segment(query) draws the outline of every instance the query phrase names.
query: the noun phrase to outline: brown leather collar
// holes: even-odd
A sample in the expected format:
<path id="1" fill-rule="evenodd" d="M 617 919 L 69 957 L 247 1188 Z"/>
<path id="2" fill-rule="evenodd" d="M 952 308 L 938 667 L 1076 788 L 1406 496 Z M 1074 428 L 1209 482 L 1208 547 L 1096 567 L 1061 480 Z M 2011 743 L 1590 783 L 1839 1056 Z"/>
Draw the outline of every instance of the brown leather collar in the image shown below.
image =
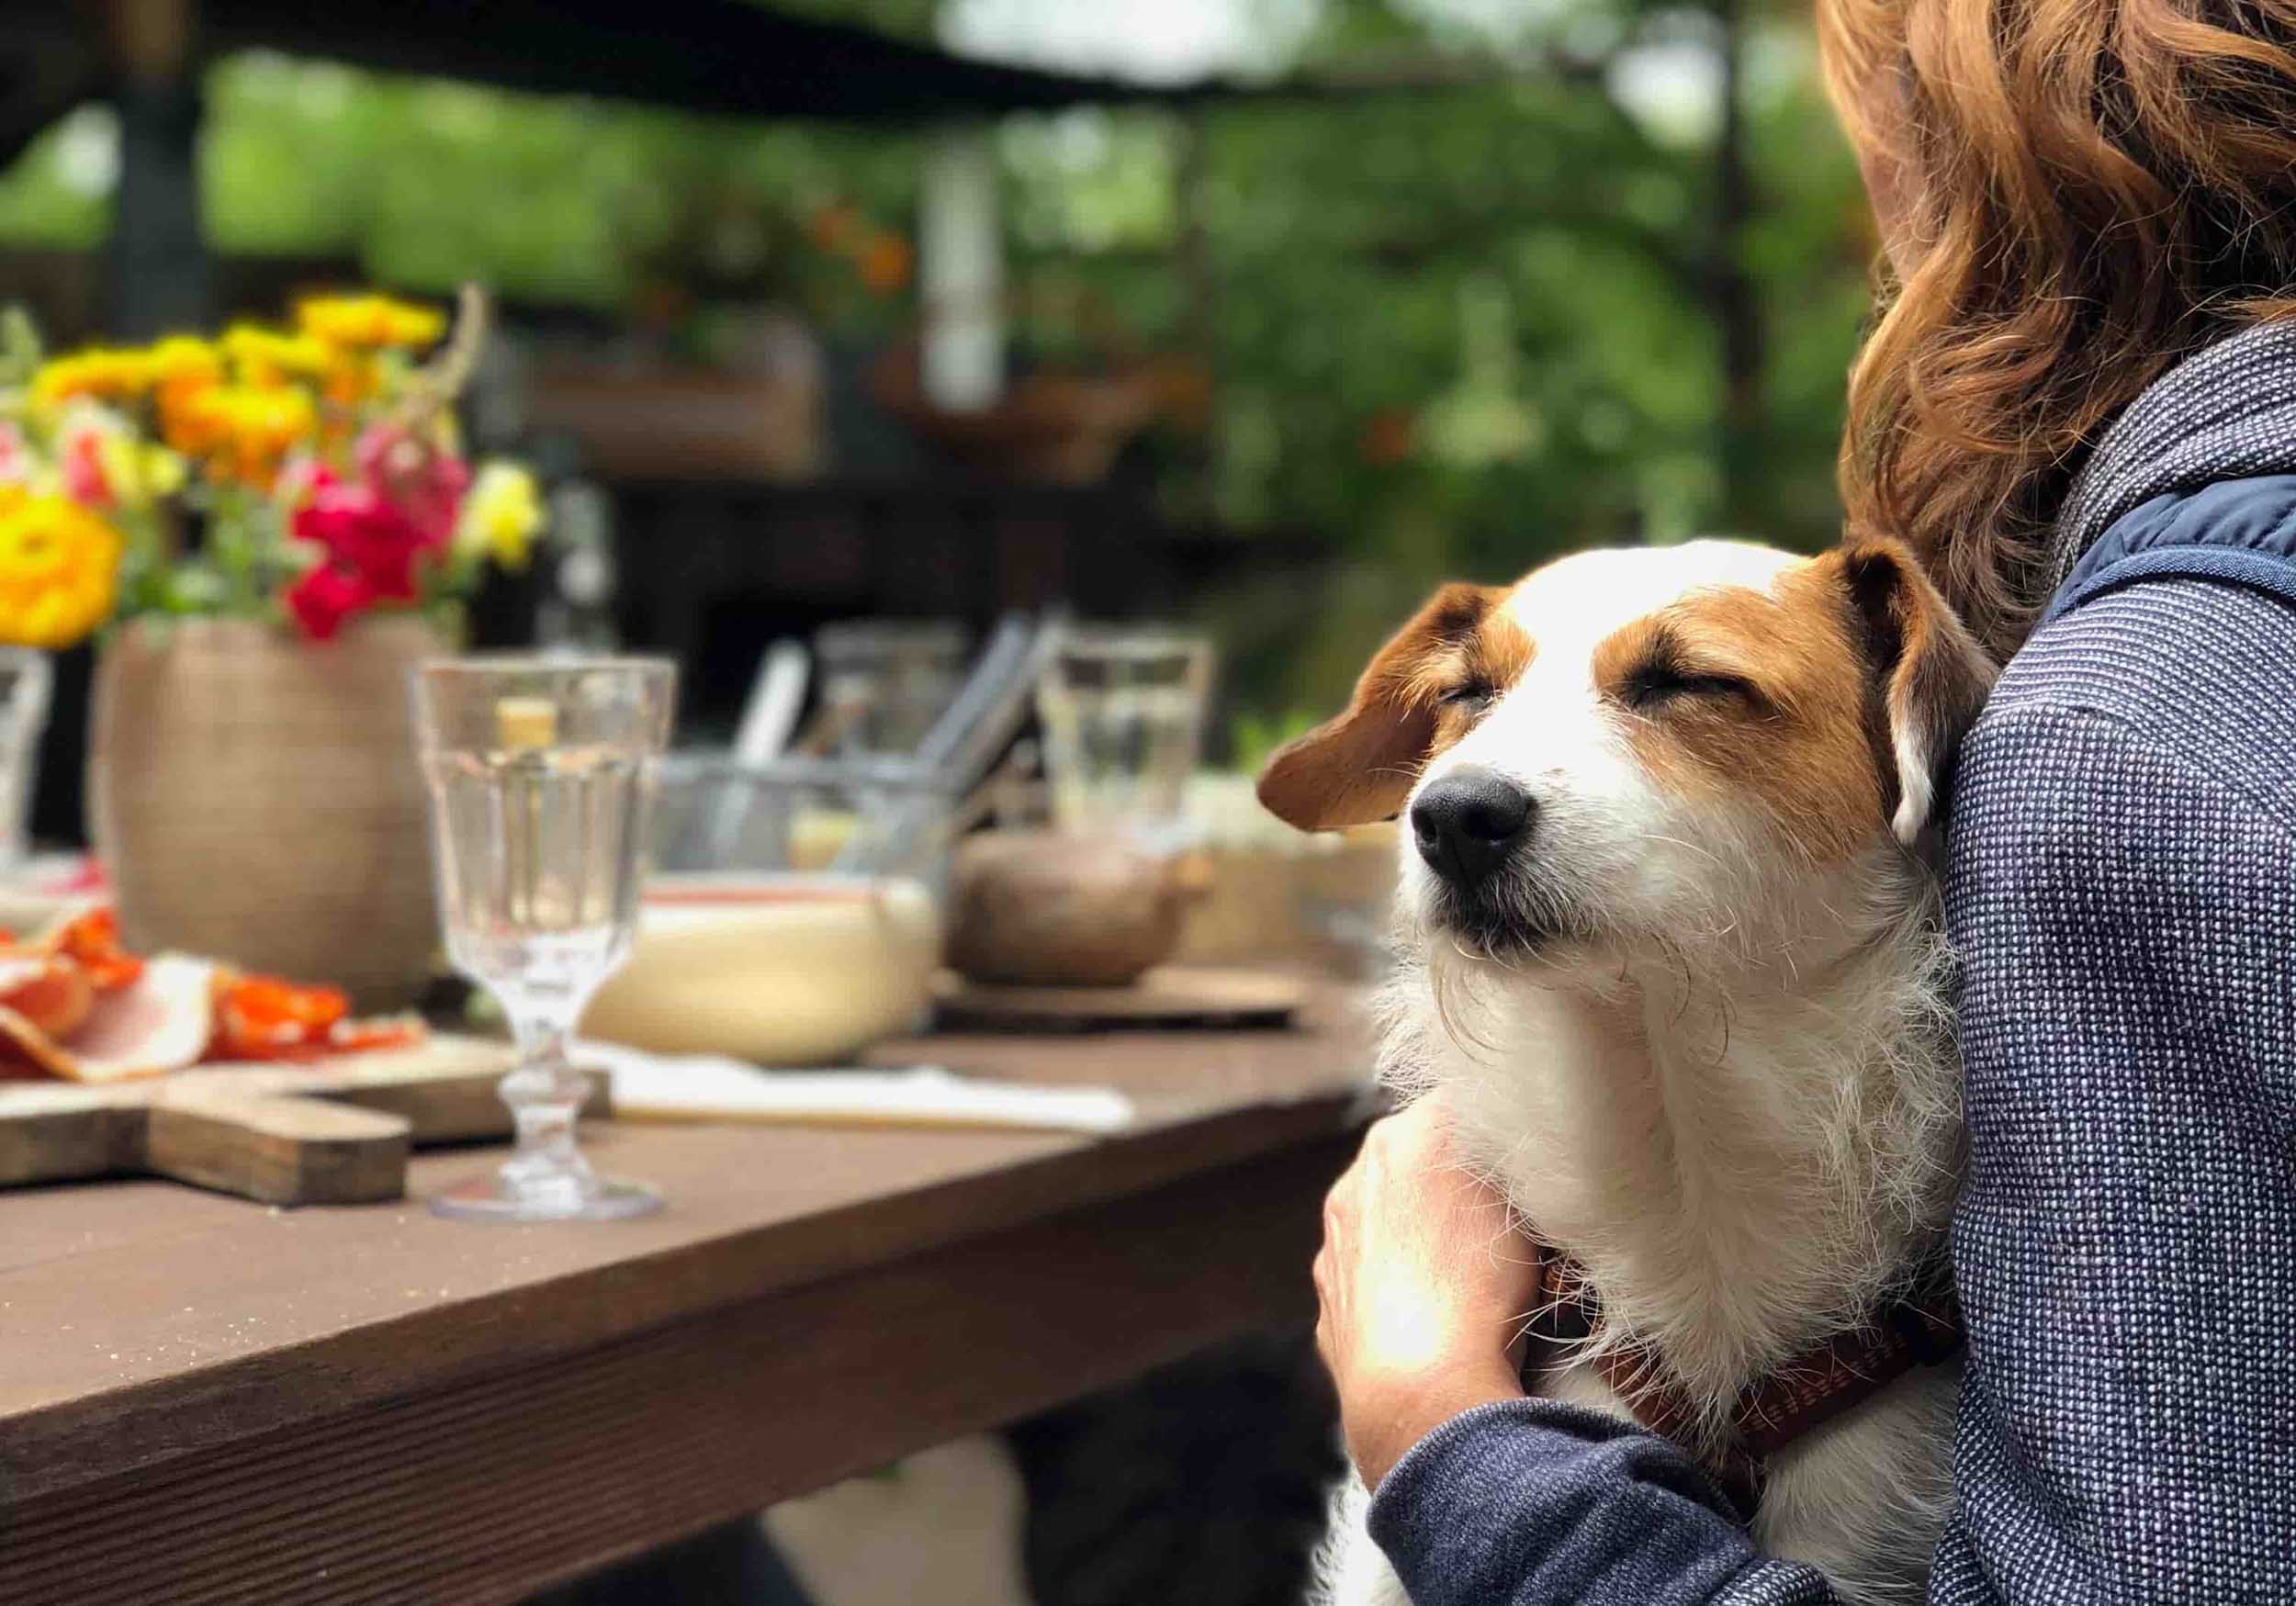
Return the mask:
<path id="1" fill-rule="evenodd" d="M 1823 1341 L 1754 1380 L 1739 1395 L 1727 1441 L 1716 1451 L 1699 1455 L 1700 1462 L 1750 1519 L 1758 1503 L 1769 1459 L 1805 1434 L 1870 1398 L 1915 1368 L 1946 1362 L 1962 1348 L 1964 1327 L 1949 1269 L 1940 1264 L 1897 1298 L 1876 1308 L 1863 1324 Z M 1694 1411 L 1681 1384 L 1646 1346 L 1635 1345 L 1599 1353 L 1593 1365 L 1606 1386 L 1622 1398 L 1646 1429 L 1686 1446 Z M 1560 1345 L 1581 1342 L 1594 1333 L 1600 1320 L 1599 1299 L 1576 1263 L 1550 1252 L 1545 1271 L 1547 1298 L 1532 1334 Z"/>

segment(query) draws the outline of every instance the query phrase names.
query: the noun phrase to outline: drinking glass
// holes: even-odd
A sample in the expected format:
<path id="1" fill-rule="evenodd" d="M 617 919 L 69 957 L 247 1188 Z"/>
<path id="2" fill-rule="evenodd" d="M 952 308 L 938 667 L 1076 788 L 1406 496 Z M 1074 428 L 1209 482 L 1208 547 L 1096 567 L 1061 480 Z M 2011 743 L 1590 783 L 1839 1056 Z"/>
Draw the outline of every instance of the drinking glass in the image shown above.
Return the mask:
<path id="1" fill-rule="evenodd" d="M 821 677 L 822 718 L 838 755 L 905 754 L 915 748 L 955 698 L 965 675 L 966 635 L 960 625 L 944 622 L 877 619 L 826 624 L 815 633 L 814 648 Z"/>
<path id="2" fill-rule="evenodd" d="M 1166 852 L 1185 846 L 1183 813 L 1187 786 L 1197 767 L 1213 666 L 1213 648 L 1202 638 L 1151 629 L 1070 626 L 1054 641 L 1038 686 L 1038 699 L 1054 821 L 1064 831 L 1117 832 Z"/>
<path id="3" fill-rule="evenodd" d="M 448 1217 L 514 1220 L 598 1219 L 640 1215 L 661 1204 L 652 1188 L 598 1176 L 577 1148 L 576 1117 L 587 1088 L 568 1060 L 567 1043 L 593 990 L 625 959 L 634 938 L 655 767 L 670 735 L 676 675 L 670 661 L 640 658 L 542 658 L 479 656 L 427 662 L 412 671 L 417 741 L 429 788 L 438 902 L 450 959 L 458 970 L 501 1000 L 520 1056 L 501 1087 L 515 1124 L 515 1152 L 500 1169 L 432 1198 L 433 1210 Z"/>

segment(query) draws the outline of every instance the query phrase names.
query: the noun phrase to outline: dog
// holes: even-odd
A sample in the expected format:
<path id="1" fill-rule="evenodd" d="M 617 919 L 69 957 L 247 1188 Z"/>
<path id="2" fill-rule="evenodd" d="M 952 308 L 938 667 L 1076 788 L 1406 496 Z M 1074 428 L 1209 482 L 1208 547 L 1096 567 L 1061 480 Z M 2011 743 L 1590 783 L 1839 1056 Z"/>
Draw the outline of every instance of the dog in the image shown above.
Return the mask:
<path id="1" fill-rule="evenodd" d="M 1471 1163 L 1502 1191 L 1549 1266 L 1546 1308 L 1531 1317 L 1534 1393 L 1638 1420 L 1673 1439 L 1739 1499 L 1762 1550 L 1819 1567 L 1845 1600 L 1871 1606 L 1919 1600 L 1950 1494 L 1950 1441 L 1961 1376 L 1943 1245 L 1963 1153 L 1950 962 L 1934 868 L 1939 791 L 1957 743 L 1988 694 L 1995 668 L 1902 545 L 1856 538 L 1816 558 L 1728 541 L 1587 552 L 1557 560 L 1511 587 L 1446 586 L 1372 660 L 1344 713 L 1277 752 L 1258 784 L 1265 806 L 1306 831 L 1402 816 L 1397 974 L 1383 994 L 1380 1075 L 1402 1097 L 1435 1099 Z M 1362 1488 L 1345 1492 L 1322 1573 L 1333 1606 L 1403 1606 L 1408 1597 L 1362 1529 Z"/>

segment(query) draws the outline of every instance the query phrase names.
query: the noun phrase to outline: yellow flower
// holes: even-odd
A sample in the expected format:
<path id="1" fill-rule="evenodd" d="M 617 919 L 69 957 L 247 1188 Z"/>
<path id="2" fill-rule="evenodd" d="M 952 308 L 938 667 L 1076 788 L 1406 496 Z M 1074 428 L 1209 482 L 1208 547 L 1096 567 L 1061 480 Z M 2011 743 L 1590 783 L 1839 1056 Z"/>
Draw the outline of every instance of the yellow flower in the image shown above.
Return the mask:
<path id="1" fill-rule="evenodd" d="M 316 435 L 318 414 L 310 394 L 299 387 L 265 388 L 245 386 L 213 386 L 189 394 L 163 421 L 168 444 L 181 453 L 206 458 L 213 474 L 268 489 L 287 455 Z"/>
<path id="2" fill-rule="evenodd" d="M 543 526 L 545 516 L 534 475 L 521 466 L 497 461 L 482 466 L 462 504 L 453 539 L 456 553 L 474 560 L 489 557 L 505 569 L 521 570 L 528 560 L 532 539 Z"/>
<path id="3" fill-rule="evenodd" d="M 168 386 L 191 387 L 214 383 L 221 377 L 222 361 L 214 345 L 190 334 L 163 337 L 141 355 L 152 382 L 163 387 Z"/>
<path id="4" fill-rule="evenodd" d="M 34 374 L 30 394 L 35 406 L 48 410 L 77 398 L 118 400 L 139 396 L 152 381 L 147 354 L 136 349 L 93 347 L 46 362 Z"/>
<path id="5" fill-rule="evenodd" d="M 333 345 L 308 334 L 285 332 L 242 322 L 229 329 L 219 343 L 241 383 L 259 387 L 277 386 L 296 379 L 314 380 L 323 378 L 336 365 L 339 356 Z"/>
<path id="6" fill-rule="evenodd" d="M 189 336 L 171 336 L 156 343 L 145 355 L 151 372 L 159 432 L 167 444 L 177 451 L 196 455 L 209 448 L 215 443 L 200 422 L 200 400 L 221 383 L 223 365 L 219 354 L 209 343 Z"/>
<path id="7" fill-rule="evenodd" d="M 117 528 L 63 496 L 28 494 L 17 488 L 0 488 L 0 642 L 54 650 L 71 646 L 86 637 L 109 616 L 114 608 L 123 540 Z"/>
<path id="8" fill-rule="evenodd" d="M 133 509 L 142 509 L 182 489 L 186 478 L 186 466 L 182 456 L 165 447 L 116 435 L 107 437 L 101 444 L 100 456 L 106 480 L 120 505 Z"/>
<path id="9" fill-rule="evenodd" d="M 297 308 L 298 327 L 302 333 L 333 344 L 355 350 L 390 347 L 417 348 L 433 344 L 445 332 L 447 320 L 442 312 L 377 294 L 313 298 L 302 301 Z"/>

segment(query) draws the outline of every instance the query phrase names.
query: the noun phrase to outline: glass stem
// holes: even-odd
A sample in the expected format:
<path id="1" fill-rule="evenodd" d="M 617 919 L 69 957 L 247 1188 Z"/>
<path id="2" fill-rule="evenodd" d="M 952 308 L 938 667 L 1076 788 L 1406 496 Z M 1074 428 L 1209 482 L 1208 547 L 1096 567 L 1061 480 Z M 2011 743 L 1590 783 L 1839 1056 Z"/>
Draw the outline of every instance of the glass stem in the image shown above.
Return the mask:
<path id="1" fill-rule="evenodd" d="M 572 1023 L 580 1014 L 579 1004 L 573 1009 L 522 1009 L 512 1012 L 511 1025 L 519 1052 L 519 1065 L 501 1081 L 501 1096 L 512 1114 L 516 1150 L 503 1170 L 521 1184 L 586 1182 L 593 1174 L 577 1147 L 577 1120 L 588 1083 L 571 1065 L 568 1052 Z"/>

